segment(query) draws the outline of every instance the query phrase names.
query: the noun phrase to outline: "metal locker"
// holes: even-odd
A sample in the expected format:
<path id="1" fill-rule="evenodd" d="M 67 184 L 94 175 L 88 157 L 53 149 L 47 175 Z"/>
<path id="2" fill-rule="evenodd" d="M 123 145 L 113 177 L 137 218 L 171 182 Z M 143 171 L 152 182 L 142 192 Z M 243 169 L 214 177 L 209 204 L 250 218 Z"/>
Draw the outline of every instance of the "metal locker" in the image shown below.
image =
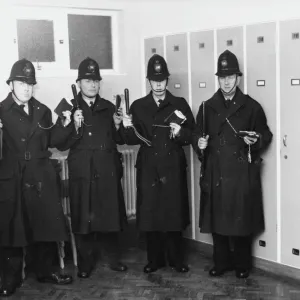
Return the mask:
<path id="1" fill-rule="evenodd" d="M 281 117 L 280 154 L 281 174 L 281 204 L 280 208 L 281 216 L 281 263 L 292 266 L 296 268 L 300 268 L 300 258 L 299 254 L 300 246 L 300 237 L 299 233 L 300 223 L 299 213 L 300 209 L 299 193 L 300 163 L 299 148 L 300 150 L 300 129 L 299 122 L 300 100 L 299 102 L 300 92 L 300 20 L 287 21 L 280 22 L 280 41 L 279 45 L 280 49 L 280 97 L 281 103 L 280 107 Z"/>
<path id="2" fill-rule="evenodd" d="M 172 93 L 176 96 L 184 97 L 188 101 L 189 96 L 188 79 L 188 64 L 187 41 L 187 34 L 185 33 L 183 34 L 171 35 L 166 37 L 166 58 L 168 65 L 169 71 L 171 75 L 169 79 L 168 87 L 171 93 Z"/>
<path id="3" fill-rule="evenodd" d="M 244 67 L 244 63 L 243 42 L 243 27 L 231 27 L 233 28 L 218 29 L 217 32 L 217 52 L 218 56 L 224 51 L 227 49 L 232 52 L 236 55 L 239 62 L 240 69 L 243 74 Z M 244 89 L 244 77 L 242 77 L 241 80 L 239 87 L 243 92 Z"/>
<path id="4" fill-rule="evenodd" d="M 176 96 L 185 98 L 188 103 L 189 101 L 188 71 L 188 62 L 187 39 L 187 33 L 174 35 L 166 36 L 166 58 L 170 74 L 168 86 L 169 91 Z M 192 215 L 192 196 L 191 179 L 192 181 L 191 172 L 191 152 L 190 147 L 184 147 L 188 166 L 187 171 L 187 179 L 189 192 L 190 210 L 190 215 Z M 192 238 L 193 236 L 193 224 L 191 224 L 185 232 L 185 236 Z"/>
<path id="5" fill-rule="evenodd" d="M 147 94 L 149 93 L 151 89 L 149 83 L 147 79 L 146 80 L 147 68 L 148 62 L 152 55 L 157 54 L 164 56 L 164 39 L 161 35 L 160 37 L 156 37 L 150 38 L 145 39 L 144 43 L 145 63 L 145 72 L 146 90 Z"/>
<path id="6" fill-rule="evenodd" d="M 190 34 L 190 48 L 191 70 L 191 81 L 192 103 L 192 110 L 195 117 L 196 118 L 199 108 L 202 102 L 207 100 L 215 93 L 215 77 L 214 73 L 215 68 L 214 53 L 214 32 L 212 31 L 194 32 Z M 211 243 L 211 236 L 206 234 L 201 234 L 199 228 L 199 221 L 200 193 L 199 181 L 201 164 L 198 159 L 197 155 L 193 151 L 194 173 L 194 192 L 195 218 L 195 226 L 196 240 Z"/>
<path id="7" fill-rule="evenodd" d="M 276 23 L 270 23 L 250 25 L 246 27 L 247 79 L 247 84 L 248 94 L 262 105 L 270 128 L 275 137 L 277 131 L 276 114 Z M 277 179 L 277 162 L 276 153 L 277 155 L 276 138 L 273 141 L 265 153 L 263 153 L 262 182 L 263 197 L 265 220 L 265 231 L 258 237 L 254 243 L 254 255 L 268 260 L 277 261 L 277 234 L 276 230 L 277 220 L 277 207 L 276 203 L 277 195 L 276 185 Z"/>

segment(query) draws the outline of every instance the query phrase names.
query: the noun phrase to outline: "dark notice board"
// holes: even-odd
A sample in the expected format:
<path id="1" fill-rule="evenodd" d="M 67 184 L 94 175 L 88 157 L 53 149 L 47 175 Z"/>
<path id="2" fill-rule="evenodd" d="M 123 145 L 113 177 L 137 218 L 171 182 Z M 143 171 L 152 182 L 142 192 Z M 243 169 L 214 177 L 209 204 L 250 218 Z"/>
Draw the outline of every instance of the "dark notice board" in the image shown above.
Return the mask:
<path id="1" fill-rule="evenodd" d="M 25 58 L 33 62 L 54 62 L 55 60 L 54 38 L 53 21 L 45 20 L 17 20 L 17 29 L 18 47 L 19 59 Z"/>
<path id="2" fill-rule="evenodd" d="M 87 57 L 90 57 L 94 59 L 98 62 L 100 69 L 113 69 L 112 52 L 112 43 L 111 20 L 111 16 L 83 15 L 77 15 L 69 14 L 68 17 L 69 43 L 70 67 L 72 69 L 77 69 L 81 61 Z"/>

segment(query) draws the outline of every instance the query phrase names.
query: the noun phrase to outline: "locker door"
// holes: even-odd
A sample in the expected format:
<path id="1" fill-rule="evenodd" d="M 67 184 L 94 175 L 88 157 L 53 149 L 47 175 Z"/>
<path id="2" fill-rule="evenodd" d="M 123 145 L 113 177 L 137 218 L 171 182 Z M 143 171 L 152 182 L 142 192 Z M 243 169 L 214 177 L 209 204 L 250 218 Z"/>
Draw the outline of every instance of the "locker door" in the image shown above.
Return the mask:
<path id="1" fill-rule="evenodd" d="M 184 97 L 188 103 L 189 99 L 188 74 L 188 64 L 187 41 L 187 34 L 178 34 L 174 35 L 166 36 L 166 58 L 170 75 L 168 86 L 169 91 L 176 96 Z M 192 222 L 193 206 L 192 202 L 192 198 L 191 179 L 192 181 L 191 172 L 191 151 L 190 146 L 185 148 L 185 152 L 188 166 L 187 171 L 187 177 L 189 193 L 190 208 L 191 224 Z M 193 236 L 192 229 L 193 223 L 187 230 L 185 234 L 188 238 Z"/>
<path id="2" fill-rule="evenodd" d="M 189 100 L 188 81 L 188 67 L 187 44 L 187 34 L 179 34 L 177 35 L 166 36 L 166 57 L 170 74 L 171 74 L 169 81 L 168 87 L 171 93 L 172 93 L 176 96 L 183 97 L 188 101 Z"/>
<path id="3" fill-rule="evenodd" d="M 265 221 L 265 232 L 260 235 L 255 242 L 255 256 L 261 257 L 270 260 L 277 261 L 277 234 L 276 230 L 277 220 L 277 204 L 276 200 L 277 196 L 276 186 L 277 166 L 276 153 L 277 155 L 276 138 L 276 132 L 277 128 L 276 119 L 276 23 L 266 23 L 247 26 L 246 31 L 247 67 L 247 82 L 248 94 L 262 105 L 266 115 L 269 127 L 275 137 L 271 145 L 263 155 L 262 180 Z M 258 246 L 260 240 L 267 242 L 265 247 Z"/>
<path id="4" fill-rule="evenodd" d="M 144 43 L 145 59 L 145 78 L 147 73 L 147 68 L 148 62 L 151 56 L 155 54 L 160 54 L 158 55 L 164 56 L 164 40 L 162 36 L 160 37 L 156 37 L 145 39 Z M 145 79 L 146 83 L 146 90 L 147 94 L 149 93 L 151 89 L 149 83 L 147 79 Z"/>
<path id="5" fill-rule="evenodd" d="M 195 119 L 199 109 L 202 102 L 207 100 L 215 93 L 215 79 L 214 70 L 215 66 L 214 55 L 214 31 L 204 31 L 202 32 L 197 32 L 191 33 L 190 38 L 191 75 L 192 105 L 192 109 Z M 211 242 L 211 236 L 206 234 L 201 234 L 199 228 L 199 219 L 200 195 L 199 178 L 201 165 L 196 154 L 193 152 L 194 174 L 194 190 L 195 212 L 195 226 L 196 240 L 207 242 Z"/>
<path id="6" fill-rule="evenodd" d="M 236 55 L 239 62 L 240 69 L 243 74 L 244 64 L 243 43 L 243 28 L 241 27 L 234 27 L 232 28 L 218 29 L 217 32 L 217 52 L 218 56 L 224 51 L 227 49 L 232 52 Z M 242 76 L 241 81 L 239 86 L 242 91 L 244 90 L 244 76 L 243 78 Z"/>
<path id="7" fill-rule="evenodd" d="M 295 267 L 300 269 L 300 255 L 293 255 L 293 249 L 300 249 L 300 236 L 299 232 L 300 224 L 300 219 L 299 215 L 300 209 L 299 191 L 300 165 L 300 157 L 299 153 L 300 145 L 300 128 L 299 124 L 300 98 L 300 41 L 299 37 L 300 31 L 300 20 L 294 20 L 292 21 L 280 22 L 280 60 L 281 76 L 280 80 L 281 100 L 281 138 L 280 136 L 281 154 L 280 160 L 281 166 L 281 263 Z"/>

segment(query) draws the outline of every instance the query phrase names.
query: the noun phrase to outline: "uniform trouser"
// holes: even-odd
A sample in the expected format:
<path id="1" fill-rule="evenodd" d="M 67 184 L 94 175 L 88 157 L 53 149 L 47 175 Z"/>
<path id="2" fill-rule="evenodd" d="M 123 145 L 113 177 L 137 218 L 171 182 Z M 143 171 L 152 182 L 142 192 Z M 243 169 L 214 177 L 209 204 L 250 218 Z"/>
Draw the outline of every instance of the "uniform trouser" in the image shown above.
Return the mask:
<path id="1" fill-rule="evenodd" d="M 146 232 L 147 246 L 147 256 L 148 262 L 158 267 L 166 266 L 166 255 L 170 266 L 175 266 L 173 267 L 179 266 L 183 264 L 183 252 L 182 231 L 164 232 L 153 231 L 153 232 Z"/>
<path id="2" fill-rule="evenodd" d="M 229 268 L 242 269 L 251 269 L 252 265 L 252 235 L 246 236 L 226 236 L 214 233 L 213 234 L 213 256 L 214 264 L 217 269 L 222 270 Z M 231 243 L 232 241 L 233 251 L 231 251 Z"/>
<path id="3" fill-rule="evenodd" d="M 106 251 L 109 255 L 109 262 L 111 265 L 118 262 L 121 258 L 121 253 L 119 245 L 119 232 L 108 232 L 106 233 L 97 233 L 79 234 L 75 234 L 76 245 L 78 257 L 78 268 L 80 272 L 86 272 L 90 273 L 95 265 L 97 258 L 97 251 L 96 242 L 100 235 L 103 242 L 104 247 Z"/>
<path id="4" fill-rule="evenodd" d="M 23 258 L 23 247 L 0 247 L 0 266 L 2 283 L 7 286 L 17 286 L 22 280 Z M 37 242 L 27 247 L 26 251 L 28 255 L 32 257 L 32 262 L 33 270 L 37 277 L 46 276 L 50 274 L 55 270 L 54 263 L 57 253 L 56 242 Z"/>
<path id="5" fill-rule="evenodd" d="M 23 248 L 21 247 L 1 247 L 0 250 L 0 266 L 1 282 L 2 286 L 7 287 L 15 287 L 19 285 L 22 281 L 23 254 Z"/>

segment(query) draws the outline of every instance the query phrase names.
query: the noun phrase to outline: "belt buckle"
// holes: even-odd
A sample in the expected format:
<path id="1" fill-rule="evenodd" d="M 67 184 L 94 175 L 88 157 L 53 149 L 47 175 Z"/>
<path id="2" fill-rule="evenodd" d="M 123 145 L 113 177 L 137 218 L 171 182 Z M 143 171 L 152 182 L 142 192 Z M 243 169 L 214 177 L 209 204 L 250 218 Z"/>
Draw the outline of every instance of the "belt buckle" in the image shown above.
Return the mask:
<path id="1" fill-rule="evenodd" d="M 26 151 L 25 154 L 25 160 L 27 161 L 31 160 L 31 155 L 29 151 Z"/>

